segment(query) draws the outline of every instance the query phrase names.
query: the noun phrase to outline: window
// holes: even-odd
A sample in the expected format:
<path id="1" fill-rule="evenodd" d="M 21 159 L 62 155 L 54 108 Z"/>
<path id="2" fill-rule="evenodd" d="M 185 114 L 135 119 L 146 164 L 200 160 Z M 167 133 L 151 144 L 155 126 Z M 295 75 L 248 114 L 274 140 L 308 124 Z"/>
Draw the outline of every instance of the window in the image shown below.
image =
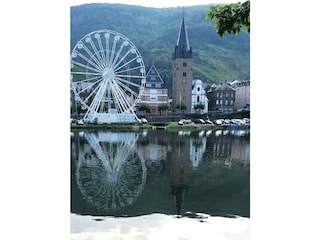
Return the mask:
<path id="1" fill-rule="evenodd" d="M 200 100 L 200 96 L 197 96 L 197 102 L 201 101 Z"/>
<path id="2" fill-rule="evenodd" d="M 228 100 L 226 99 L 225 101 L 225 105 L 228 105 Z"/>
<path id="3" fill-rule="evenodd" d="M 200 91 L 200 87 L 198 87 L 197 89 L 198 93 Z"/>
<path id="4" fill-rule="evenodd" d="M 183 72 L 183 77 L 186 77 L 187 76 L 186 72 Z"/>
<path id="5" fill-rule="evenodd" d="M 226 93 L 226 97 L 228 97 L 228 93 Z"/>
<path id="6" fill-rule="evenodd" d="M 216 100 L 216 105 L 219 105 L 219 100 Z"/>
<path id="7" fill-rule="evenodd" d="M 183 67 L 186 67 L 187 65 L 187 63 L 185 62 L 183 62 Z"/>

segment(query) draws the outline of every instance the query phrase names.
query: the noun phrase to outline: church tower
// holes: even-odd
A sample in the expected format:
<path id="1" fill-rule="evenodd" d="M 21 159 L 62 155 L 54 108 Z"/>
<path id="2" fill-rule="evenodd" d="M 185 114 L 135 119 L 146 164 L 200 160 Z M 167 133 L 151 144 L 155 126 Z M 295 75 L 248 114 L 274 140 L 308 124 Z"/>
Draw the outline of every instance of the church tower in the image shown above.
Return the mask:
<path id="1" fill-rule="evenodd" d="M 191 98 L 193 75 L 193 65 L 192 48 L 189 43 L 187 32 L 185 24 L 184 16 L 183 16 L 176 45 L 174 50 L 173 57 L 173 69 L 172 92 L 172 112 L 181 112 L 179 108 L 182 104 L 186 106 L 185 112 L 191 112 Z"/>

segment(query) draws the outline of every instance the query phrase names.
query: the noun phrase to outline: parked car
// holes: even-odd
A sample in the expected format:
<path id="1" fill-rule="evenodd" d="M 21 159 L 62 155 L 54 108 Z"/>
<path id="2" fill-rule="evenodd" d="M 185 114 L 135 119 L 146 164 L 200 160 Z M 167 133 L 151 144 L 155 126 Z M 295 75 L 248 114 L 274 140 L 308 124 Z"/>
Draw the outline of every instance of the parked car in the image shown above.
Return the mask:
<path id="1" fill-rule="evenodd" d="M 215 119 L 215 124 L 219 125 L 219 126 L 223 124 L 223 119 L 217 119 L 216 121 Z"/>
<path id="2" fill-rule="evenodd" d="M 191 124 L 193 122 L 189 119 L 185 119 L 184 122 L 184 124 Z"/>
<path id="3" fill-rule="evenodd" d="M 206 124 L 213 124 L 213 122 L 211 120 L 207 119 L 205 121 Z"/>
<path id="4" fill-rule="evenodd" d="M 147 119 L 146 118 L 142 118 L 140 119 L 142 123 L 148 123 Z"/>
<path id="5" fill-rule="evenodd" d="M 205 124 L 206 123 L 203 119 L 199 118 L 199 119 L 194 120 L 194 123 L 201 124 Z"/>
<path id="6" fill-rule="evenodd" d="M 178 120 L 178 125 L 183 125 L 184 123 L 183 119 L 182 121 L 181 119 L 179 122 Z"/>

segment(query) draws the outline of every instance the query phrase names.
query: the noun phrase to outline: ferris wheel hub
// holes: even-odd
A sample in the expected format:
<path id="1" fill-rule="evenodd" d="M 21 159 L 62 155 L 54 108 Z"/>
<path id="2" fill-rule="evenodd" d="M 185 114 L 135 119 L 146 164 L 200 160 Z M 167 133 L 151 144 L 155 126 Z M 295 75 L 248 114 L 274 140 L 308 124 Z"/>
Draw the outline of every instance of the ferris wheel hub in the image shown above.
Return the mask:
<path id="1" fill-rule="evenodd" d="M 115 74 L 114 70 L 110 68 L 106 68 L 103 72 L 102 75 L 104 80 L 113 80 L 115 78 Z"/>

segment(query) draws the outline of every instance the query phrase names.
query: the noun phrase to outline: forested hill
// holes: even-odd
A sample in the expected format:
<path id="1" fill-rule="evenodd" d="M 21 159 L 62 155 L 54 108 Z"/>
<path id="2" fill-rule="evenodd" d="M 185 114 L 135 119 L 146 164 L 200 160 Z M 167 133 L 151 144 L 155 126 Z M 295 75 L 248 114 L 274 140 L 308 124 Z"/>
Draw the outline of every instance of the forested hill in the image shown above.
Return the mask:
<path id="1" fill-rule="evenodd" d="M 212 21 L 205 20 L 206 13 L 209 11 L 209 6 L 202 5 L 189 7 L 161 8 L 151 8 L 118 4 L 98 3 L 96 4 L 88 4 L 71 7 L 71 51 L 78 41 L 85 35 L 93 31 L 103 29 L 107 29 L 116 31 L 126 36 L 136 45 L 142 56 L 146 67 L 154 63 L 164 81 L 167 88 L 171 89 L 172 73 L 172 54 L 177 40 L 182 18 L 184 13 L 185 21 L 190 44 L 192 46 L 194 62 L 194 79 L 200 79 L 209 83 L 238 79 L 243 80 L 250 80 L 250 36 L 247 32 L 243 31 L 238 35 L 227 35 L 223 38 L 219 37 L 215 32 Z"/>

